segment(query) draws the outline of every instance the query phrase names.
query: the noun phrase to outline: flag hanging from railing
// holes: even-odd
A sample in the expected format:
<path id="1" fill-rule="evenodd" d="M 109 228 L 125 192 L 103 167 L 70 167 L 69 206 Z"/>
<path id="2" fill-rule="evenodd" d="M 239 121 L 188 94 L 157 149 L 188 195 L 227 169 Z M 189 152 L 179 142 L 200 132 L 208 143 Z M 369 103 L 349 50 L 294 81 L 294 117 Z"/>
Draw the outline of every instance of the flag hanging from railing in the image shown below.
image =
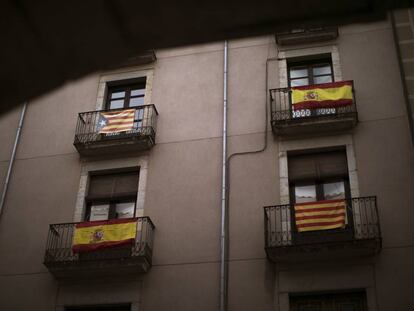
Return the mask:
<path id="1" fill-rule="evenodd" d="M 72 249 L 74 253 L 86 252 L 123 245 L 133 244 L 135 240 L 137 231 L 137 218 L 131 219 L 119 219 L 100 221 L 85 222 L 76 224 L 73 239 Z"/>
<path id="2" fill-rule="evenodd" d="M 120 132 L 129 131 L 133 129 L 134 123 L 135 109 L 127 109 L 127 110 L 118 111 L 120 110 L 114 111 L 100 112 L 98 121 L 97 126 L 97 133 L 115 133 Z"/>
<path id="3" fill-rule="evenodd" d="M 308 202 L 295 204 L 294 208 L 295 210 L 295 221 L 298 232 L 332 229 L 345 227 L 345 220 L 346 204 L 344 200 L 325 200 L 327 201 Z"/>
<path id="4" fill-rule="evenodd" d="M 338 82 L 304 86 L 292 87 L 292 106 L 294 110 L 301 109 L 331 108 L 352 105 L 353 101 L 352 81 L 341 81 L 343 82 Z"/>

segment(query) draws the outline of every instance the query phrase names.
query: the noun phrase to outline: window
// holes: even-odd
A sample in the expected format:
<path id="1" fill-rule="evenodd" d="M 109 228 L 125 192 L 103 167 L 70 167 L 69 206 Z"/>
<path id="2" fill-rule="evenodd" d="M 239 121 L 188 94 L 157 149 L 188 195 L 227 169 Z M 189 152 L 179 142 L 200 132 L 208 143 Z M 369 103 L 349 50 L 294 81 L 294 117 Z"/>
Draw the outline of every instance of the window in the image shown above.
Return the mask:
<path id="1" fill-rule="evenodd" d="M 112 173 L 92 174 L 90 178 L 88 194 L 86 198 L 86 206 L 85 221 L 91 221 L 126 218 L 131 218 L 136 216 L 136 203 L 138 184 L 139 173 L 137 169 L 133 171 L 128 171 Z"/>
<path id="2" fill-rule="evenodd" d="M 358 292 L 354 293 L 327 294 L 311 295 L 306 295 L 296 296 L 290 297 L 290 309 L 293 311 L 363 311 L 367 310 L 366 296 L 364 292 Z"/>
<path id="3" fill-rule="evenodd" d="M 290 190 L 290 195 L 292 203 L 300 203 L 327 200 L 342 199 L 350 197 L 348 170 L 345 149 L 311 153 L 306 153 L 292 154 L 288 155 L 288 167 Z"/>
<path id="4" fill-rule="evenodd" d="M 146 78 L 142 78 L 137 80 L 126 80 L 114 82 L 108 85 L 107 100 L 106 109 L 125 109 L 134 107 L 138 107 L 144 105 L 144 101 L 146 82 Z"/>
<path id="5" fill-rule="evenodd" d="M 106 105 L 106 109 L 110 110 L 115 109 L 119 109 L 138 108 L 144 105 L 145 92 L 146 86 L 146 78 L 139 78 L 141 79 L 124 80 L 113 82 L 108 85 Z M 143 123 L 144 115 L 144 109 L 136 109 L 135 113 L 134 124 L 134 129 L 138 129 L 142 127 Z"/>
<path id="6" fill-rule="evenodd" d="M 288 164 L 289 192 L 290 200 L 293 205 L 302 203 L 333 200 L 350 199 L 350 190 L 347 161 L 345 148 L 332 149 L 303 151 L 298 153 L 288 153 Z M 344 227 L 327 230 L 319 230 L 304 232 L 300 232 L 295 220 L 295 208 L 291 208 L 292 227 L 294 228 L 292 237 L 296 244 L 304 243 L 306 244 L 311 243 L 327 242 L 329 233 L 333 236 L 335 231 L 335 239 L 340 239 L 344 240 L 352 238 L 353 230 L 353 221 L 352 210 L 345 203 L 346 208 L 344 222 Z M 306 223 L 310 223 L 307 219 Z"/>
<path id="7" fill-rule="evenodd" d="M 309 85 L 326 83 L 330 83 L 334 81 L 331 57 L 324 57 L 305 60 L 288 60 L 288 76 L 289 86 L 292 87 Z"/>
<path id="8" fill-rule="evenodd" d="M 289 87 L 295 87 L 334 82 L 332 63 L 330 56 L 321 56 L 316 58 L 310 59 L 288 60 L 288 77 Z M 336 114 L 336 108 L 320 108 L 318 109 L 302 109 L 293 111 L 293 118 L 302 117 L 317 116 L 331 114 Z"/>

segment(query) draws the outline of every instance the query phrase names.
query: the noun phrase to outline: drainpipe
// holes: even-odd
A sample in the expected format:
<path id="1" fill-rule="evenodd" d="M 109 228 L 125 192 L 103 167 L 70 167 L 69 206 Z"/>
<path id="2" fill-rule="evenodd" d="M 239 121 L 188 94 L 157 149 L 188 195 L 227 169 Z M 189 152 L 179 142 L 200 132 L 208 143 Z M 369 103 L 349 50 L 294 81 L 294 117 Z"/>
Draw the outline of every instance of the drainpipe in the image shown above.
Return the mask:
<path id="1" fill-rule="evenodd" d="M 224 78 L 223 87 L 224 91 L 223 98 L 223 129 L 222 134 L 223 138 L 222 171 L 222 188 L 221 211 L 221 242 L 220 265 L 220 311 L 227 311 L 227 294 L 228 272 L 228 263 L 227 259 L 228 245 L 228 212 L 230 201 L 229 192 L 230 194 L 230 175 L 229 173 L 231 160 L 237 156 L 260 153 L 266 150 L 267 146 L 267 135 L 268 113 L 267 109 L 268 103 L 268 66 L 271 61 L 277 60 L 277 58 L 268 58 L 266 61 L 266 65 L 265 100 L 264 104 L 265 122 L 263 146 L 255 150 L 246 151 L 233 153 L 227 157 L 227 89 L 228 67 L 228 44 L 226 40 L 224 43 Z"/>
<path id="2" fill-rule="evenodd" d="M 221 231 L 220 240 L 221 244 L 220 257 L 220 311 L 225 311 L 227 306 L 227 266 L 226 262 L 227 258 L 227 189 L 227 120 L 227 92 L 228 58 L 228 43 L 226 39 L 224 43 L 224 60 L 223 73 L 224 77 L 223 82 L 223 118 L 222 141 L 222 181 L 221 204 Z"/>
<path id="3" fill-rule="evenodd" d="M 18 126 L 15 139 L 13 148 L 10 160 L 6 177 L 2 193 L 0 204 L 0 216 L 2 214 L 6 196 L 13 165 L 14 164 L 15 156 L 20 137 L 21 129 L 22 127 L 25 114 L 27 105 L 27 103 L 25 102 L 22 109 Z"/>

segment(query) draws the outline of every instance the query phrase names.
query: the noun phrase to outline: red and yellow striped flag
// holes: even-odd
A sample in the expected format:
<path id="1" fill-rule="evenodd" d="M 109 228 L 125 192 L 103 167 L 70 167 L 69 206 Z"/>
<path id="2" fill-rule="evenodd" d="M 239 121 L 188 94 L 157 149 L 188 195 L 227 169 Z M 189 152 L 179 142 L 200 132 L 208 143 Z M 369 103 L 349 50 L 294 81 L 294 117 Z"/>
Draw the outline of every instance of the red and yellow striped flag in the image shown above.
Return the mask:
<path id="1" fill-rule="evenodd" d="M 352 81 L 341 81 L 343 82 L 338 82 L 304 86 L 292 87 L 292 106 L 294 110 L 299 109 L 333 108 L 347 106 L 353 103 Z"/>
<path id="2" fill-rule="evenodd" d="M 295 204 L 295 219 L 298 232 L 332 229 L 339 228 L 344 228 L 345 224 L 345 216 L 346 204 L 344 200 L 325 200 L 327 201 L 308 202 Z"/>
<path id="3" fill-rule="evenodd" d="M 135 109 L 129 109 L 127 110 L 118 111 L 113 111 L 101 112 L 99 118 L 97 126 L 98 133 L 114 133 L 132 130 L 134 123 Z"/>
<path id="4" fill-rule="evenodd" d="M 117 219 L 101 221 L 84 222 L 76 224 L 72 244 L 72 249 L 74 253 L 94 251 L 100 249 L 123 245 L 133 244 L 136 238 L 137 226 L 137 221 L 136 217 L 131 219 Z"/>

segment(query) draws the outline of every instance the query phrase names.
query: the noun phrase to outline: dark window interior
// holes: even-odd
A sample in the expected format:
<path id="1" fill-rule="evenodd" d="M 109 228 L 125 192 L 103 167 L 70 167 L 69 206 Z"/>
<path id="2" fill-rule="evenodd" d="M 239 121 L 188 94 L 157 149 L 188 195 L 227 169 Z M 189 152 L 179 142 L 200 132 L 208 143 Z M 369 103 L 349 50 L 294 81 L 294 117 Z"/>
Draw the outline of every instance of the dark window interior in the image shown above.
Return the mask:
<path id="1" fill-rule="evenodd" d="M 288 67 L 288 75 L 289 87 L 301 86 L 334 82 L 334 78 L 333 74 L 332 63 L 330 55 L 326 55 L 322 56 L 316 57 L 309 59 L 304 58 L 294 59 L 290 59 L 287 61 Z"/>
<path id="2" fill-rule="evenodd" d="M 129 171 L 90 175 L 88 194 L 86 198 L 87 206 L 85 217 L 86 221 L 111 219 L 128 218 L 135 217 L 136 201 L 139 177 L 139 173 L 139 170 Z"/>
<path id="3" fill-rule="evenodd" d="M 354 293 L 345 293 L 329 294 L 307 295 L 303 295 L 290 297 L 290 310 L 295 311 L 366 311 L 367 309 L 366 296 L 364 292 L 358 292 Z"/>

